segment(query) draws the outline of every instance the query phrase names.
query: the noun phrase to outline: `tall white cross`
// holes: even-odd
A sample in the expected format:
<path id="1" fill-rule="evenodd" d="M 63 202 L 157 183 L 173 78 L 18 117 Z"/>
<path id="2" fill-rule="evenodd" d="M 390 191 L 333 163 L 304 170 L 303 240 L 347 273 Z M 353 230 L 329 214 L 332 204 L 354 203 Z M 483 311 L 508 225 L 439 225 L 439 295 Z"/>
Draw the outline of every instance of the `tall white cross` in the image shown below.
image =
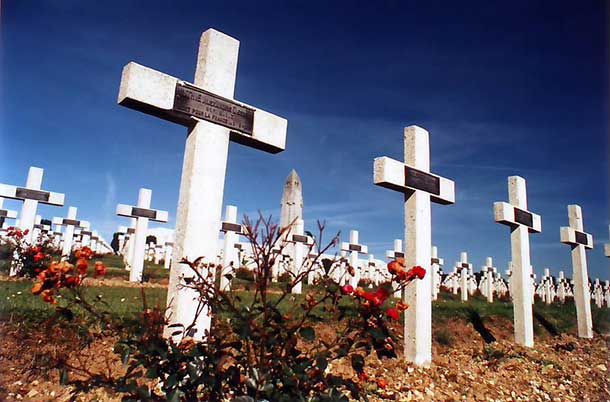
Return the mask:
<path id="1" fill-rule="evenodd" d="M 454 182 L 430 173 L 430 158 L 429 135 L 427 131 L 417 126 L 409 126 L 404 129 L 404 163 L 385 157 L 379 157 L 374 160 L 374 184 L 404 193 L 405 247 L 405 259 L 406 267 L 421 266 L 428 272 L 423 279 L 412 282 L 404 293 L 405 302 L 411 306 L 405 311 L 404 334 L 405 358 L 419 365 L 428 366 L 431 362 L 432 333 L 431 328 L 431 223 L 430 202 L 449 204 L 455 203 Z"/>
<path id="2" fill-rule="evenodd" d="M 494 202 L 494 217 L 496 222 L 508 225 L 511 229 L 511 264 L 510 289 L 512 297 L 514 310 L 514 325 L 515 339 L 518 344 L 528 347 L 533 347 L 534 342 L 533 333 L 533 323 L 532 306 L 533 300 L 530 255 L 529 233 L 541 233 L 541 216 L 528 211 L 526 184 L 526 180 L 518 176 L 509 176 L 508 181 L 509 202 Z"/>
<path id="3" fill-rule="evenodd" d="M 574 292 L 574 300 L 576 305 L 578 329 L 578 336 L 585 338 L 593 338 L 591 308 L 590 304 L 591 296 L 589 286 L 587 260 L 585 250 L 593 248 L 593 239 L 591 235 L 584 232 L 583 225 L 583 219 L 581 207 L 577 205 L 568 205 L 569 227 L 561 227 L 560 232 L 560 238 L 562 243 L 571 245 L 571 251 L 573 270 Z"/>
<path id="4" fill-rule="evenodd" d="M 349 253 L 349 265 L 354 269 L 354 275 L 350 277 L 349 283 L 352 287 L 356 288 L 360 280 L 361 274 L 359 267 L 358 258 L 358 254 L 367 254 L 368 250 L 367 246 L 359 244 L 359 232 L 356 230 L 350 230 L 349 237 L 349 242 L 341 242 L 341 250 Z"/>
<path id="5" fill-rule="evenodd" d="M 30 167 L 25 187 L 19 187 L 0 183 L 0 197 L 14 199 L 23 201 L 20 217 L 20 229 L 29 231 L 24 238 L 28 243 L 32 243 L 36 213 L 39 202 L 46 204 L 58 206 L 63 206 L 65 197 L 64 194 L 41 190 L 42 181 L 44 170 L 37 167 Z"/>
<path id="6" fill-rule="evenodd" d="M 227 275 L 232 273 L 235 269 L 239 268 L 238 250 L 234 247 L 238 240 L 238 236 L 246 234 L 243 225 L 237 223 L 237 207 L 229 204 L 225 209 L 225 219 L 221 225 L 221 231 L 224 232 L 222 266 L 222 271 L 220 274 L 220 290 L 226 290 L 230 289 L 231 282 L 227 277 Z"/>
<path id="7" fill-rule="evenodd" d="M 171 270 L 168 292 L 168 325 L 164 335 L 178 338 L 183 335 L 175 326 L 190 326 L 190 336 L 201 340 L 209 328 L 211 320 L 207 306 L 200 309 L 198 291 L 180 286 L 184 278 L 191 278 L 195 276 L 185 264 L 179 262 L 184 258 L 192 261 L 203 256 L 207 262 L 214 262 L 217 250 L 217 239 L 221 224 L 222 202 L 227 161 L 229 140 L 272 153 L 284 151 L 287 125 L 287 120 L 233 100 L 239 43 L 236 39 L 210 28 L 201 35 L 194 85 L 132 62 L 124 66 L 118 100 L 120 104 L 188 127 L 177 212 L 174 266 Z"/>
<path id="8" fill-rule="evenodd" d="M 148 189 L 142 188 L 139 191 L 138 203 L 136 207 L 122 204 L 118 204 L 116 210 L 116 215 L 133 218 L 136 218 L 135 240 L 133 245 L 134 251 L 130 275 L 130 281 L 135 282 L 141 282 L 142 276 L 145 253 L 146 240 L 148 229 L 148 224 L 149 220 L 160 222 L 167 222 L 168 218 L 168 212 L 159 210 L 150 209 L 152 191 Z"/>
<path id="9" fill-rule="evenodd" d="M 75 228 L 79 227 L 83 228 L 88 226 L 88 222 L 78 220 L 76 219 L 77 213 L 77 207 L 69 207 L 67 218 L 53 217 L 53 223 L 58 226 L 65 226 L 65 230 L 63 236 L 62 257 L 69 257 L 71 252 L 73 243 L 73 239 Z"/>

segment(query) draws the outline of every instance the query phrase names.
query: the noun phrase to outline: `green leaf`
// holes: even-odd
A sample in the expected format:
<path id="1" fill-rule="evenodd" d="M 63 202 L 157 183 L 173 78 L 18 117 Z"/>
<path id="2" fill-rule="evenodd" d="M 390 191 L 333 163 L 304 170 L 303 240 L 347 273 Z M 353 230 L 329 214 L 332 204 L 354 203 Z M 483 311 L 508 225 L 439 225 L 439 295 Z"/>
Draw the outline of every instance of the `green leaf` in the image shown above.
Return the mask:
<path id="1" fill-rule="evenodd" d="M 356 354 L 354 354 L 351 359 L 351 363 L 354 370 L 359 373 L 363 371 L 364 367 L 364 357 L 360 355 Z"/>
<path id="2" fill-rule="evenodd" d="M 122 350 L 121 355 L 121 360 L 123 365 L 125 365 L 128 363 L 130 354 L 130 348 L 128 347 L 126 347 Z"/>
<path id="3" fill-rule="evenodd" d="M 170 388 L 170 389 L 176 386 L 177 385 L 177 381 L 176 376 L 172 374 L 165 380 L 164 385 L 166 388 Z"/>
<path id="4" fill-rule="evenodd" d="M 316 336 L 314 329 L 311 327 L 304 327 L 299 330 L 300 335 L 305 339 L 309 341 L 311 341 L 315 340 Z"/>

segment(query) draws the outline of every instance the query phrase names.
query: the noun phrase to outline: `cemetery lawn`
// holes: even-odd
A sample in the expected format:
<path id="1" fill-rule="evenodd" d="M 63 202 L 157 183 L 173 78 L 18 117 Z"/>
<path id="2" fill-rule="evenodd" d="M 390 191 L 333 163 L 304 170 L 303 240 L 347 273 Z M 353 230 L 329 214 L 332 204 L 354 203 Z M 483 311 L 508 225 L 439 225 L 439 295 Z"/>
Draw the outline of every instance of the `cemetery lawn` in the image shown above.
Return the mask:
<path id="1" fill-rule="evenodd" d="M 374 356 L 369 356 L 367 372 L 370 378 L 385 378 L 388 384 L 386 389 L 379 389 L 374 382 L 364 384 L 370 394 L 370 401 L 395 400 L 451 401 L 457 400 L 492 401 L 538 400 L 543 401 L 598 401 L 610 399 L 608 373 L 608 346 L 610 322 L 610 310 L 592 307 L 596 334 L 593 340 L 576 339 L 574 303 L 548 305 L 535 303 L 535 348 L 528 349 L 517 346 L 513 342 L 512 305 L 501 300 L 489 305 L 480 295 L 473 296 L 468 303 L 462 303 L 452 294 L 441 292 L 438 301 L 433 302 L 433 366 L 426 370 L 402 361 L 402 355 L 397 359 L 380 361 Z M 52 320 L 56 308 L 29 294 L 31 282 L 0 278 L 0 401 L 51 401 L 68 399 L 69 390 L 59 384 L 57 370 L 45 368 L 45 355 L 57 352 L 44 337 L 43 325 Z M 108 278 L 92 281 L 86 291 L 96 299 L 99 306 L 120 320 L 133 321 L 142 310 L 144 293 L 148 306 L 165 306 L 166 288 L 163 283 L 168 273 L 161 266 L 147 269 L 151 280 L 142 286 L 124 281 L 127 272 L 120 268 L 110 268 Z M 119 374 L 123 367 L 111 350 L 115 340 L 101 337 L 82 353 L 80 358 L 89 357 L 91 370 L 110 370 Z M 89 392 L 82 400 L 119 401 L 121 397 L 104 390 Z M 252 293 L 246 290 L 247 282 L 235 280 L 244 303 L 250 302 Z M 353 375 L 349 363 L 341 362 L 331 367 L 335 372 Z M 320 334 L 333 329 L 333 323 L 322 322 L 315 329 Z M 282 304 L 281 309 L 286 311 L 301 300 L 299 296 Z M 57 334 L 57 349 L 71 337 L 67 334 Z M 483 338 L 490 335 L 496 338 L 494 342 L 486 343 Z M 395 323 L 396 332 L 402 333 L 402 323 Z"/>

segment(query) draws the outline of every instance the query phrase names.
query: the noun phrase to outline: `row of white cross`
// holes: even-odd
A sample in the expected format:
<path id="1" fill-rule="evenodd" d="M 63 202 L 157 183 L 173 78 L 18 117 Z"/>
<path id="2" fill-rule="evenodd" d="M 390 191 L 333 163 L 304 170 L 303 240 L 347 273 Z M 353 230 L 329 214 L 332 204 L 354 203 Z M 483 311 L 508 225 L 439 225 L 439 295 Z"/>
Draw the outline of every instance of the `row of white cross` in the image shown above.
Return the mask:
<path id="1" fill-rule="evenodd" d="M 167 304 L 168 325 L 164 335 L 179 338 L 183 335 L 175 331 L 176 326 L 194 324 L 190 335 L 197 339 L 203 339 L 210 327 L 211 318 L 207 306 L 200 307 L 196 290 L 181 286 L 185 279 L 195 276 L 181 260 L 185 258 L 192 261 L 200 257 L 209 263 L 216 255 L 217 237 L 221 227 L 222 204 L 229 140 L 274 154 L 285 149 L 287 120 L 233 99 L 239 44 L 237 40 L 212 29 L 203 33 L 200 42 L 194 84 L 189 83 L 132 62 L 124 66 L 118 98 L 119 104 L 184 126 L 188 128 L 177 211 L 174 256 L 171 268 Z M 429 136 L 427 130 L 411 125 L 404 130 L 404 163 L 383 156 L 374 160 L 374 184 L 404 193 L 405 240 L 403 253 L 407 267 L 418 265 L 431 272 L 431 224 L 430 203 L 451 204 L 455 201 L 454 181 L 430 173 Z M 515 314 L 515 336 L 518 344 L 533 346 L 532 311 L 531 302 L 529 232 L 541 231 L 540 217 L 528 211 L 524 178 L 509 177 L 509 203 L 495 203 L 494 208 L 496 221 L 510 225 L 513 271 L 511 279 Z M 428 275 L 416 281 L 404 292 L 404 299 L 411 307 L 405 311 L 404 334 L 405 358 L 425 366 L 431 362 L 431 288 L 434 275 Z M 591 336 L 590 309 L 588 304 L 579 302 L 589 290 L 583 285 L 587 273 L 584 249 L 590 243 L 584 243 L 580 208 L 570 207 L 570 226 L 562 240 L 572 244 L 573 250 L 575 293 L 581 336 Z M 137 220 L 136 227 L 144 227 L 150 219 L 164 221 L 158 210 L 150 210 L 150 196 L 141 193 L 137 207 L 117 208 L 117 213 Z M 352 260 L 360 251 L 357 238 L 351 238 L 347 250 Z M 53 202 L 53 193 L 41 198 L 42 194 L 34 194 L 34 202 Z M 136 235 L 134 253 L 141 253 L 145 240 Z M 300 220 L 292 235 L 302 236 L 303 224 Z M 133 266 L 130 275 L 137 279 L 142 271 Z M 133 258 L 134 265 L 143 259 L 143 254 Z M 302 244 L 303 239 L 291 237 L 295 244 Z M 33 222 L 34 216 L 27 215 L 27 219 Z M 590 318 L 581 321 L 582 314 Z M 23 199 L 24 195 L 12 194 Z"/>
<path id="2" fill-rule="evenodd" d="M 7 219 L 15 219 L 14 226 L 28 233 L 23 237 L 26 243 L 32 245 L 40 243 L 42 234 L 57 248 L 61 248 L 62 257 L 68 257 L 73 249 L 76 242 L 80 246 L 93 246 L 94 251 L 103 252 L 111 251 L 110 247 L 96 231 L 90 231 L 90 222 L 77 219 L 77 208 L 72 206 L 68 208 L 68 213 L 65 218 L 54 217 L 52 221 L 43 220 L 37 213 L 39 203 L 57 206 L 64 206 L 64 194 L 43 190 L 41 187 L 44 170 L 37 167 L 30 167 L 28 173 L 25 187 L 4 184 L 0 183 L 0 230 L 5 233 L 9 226 Z M 19 216 L 16 211 L 3 209 L 4 198 L 22 201 L 22 207 Z M 55 226 L 55 230 L 51 232 L 51 224 Z"/>

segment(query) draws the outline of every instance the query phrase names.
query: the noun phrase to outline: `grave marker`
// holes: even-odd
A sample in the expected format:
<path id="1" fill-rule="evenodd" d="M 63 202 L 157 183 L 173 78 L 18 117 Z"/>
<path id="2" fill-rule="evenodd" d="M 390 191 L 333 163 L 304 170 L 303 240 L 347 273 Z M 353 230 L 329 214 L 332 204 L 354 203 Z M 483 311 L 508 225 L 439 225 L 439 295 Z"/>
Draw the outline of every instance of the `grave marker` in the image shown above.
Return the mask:
<path id="1" fill-rule="evenodd" d="M 431 250 L 431 259 L 432 281 L 431 285 L 432 295 L 432 300 L 435 301 L 437 300 L 439 291 L 440 291 L 442 266 L 444 265 L 444 261 L 442 258 L 438 258 L 438 251 L 436 246 L 433 246 Z"/>
<path id="2" fill-rule="evenodd" d="M 160 222 L 167 222 L 168 218 L 168 212 L 159 210 L 150 209 L 152 191 L 148 189 L 142 188 L 139 191 L 138 203 L 136 207 L 122 204 L 118 204 L 116 210 L 116 214 L 120 216 L 134 218 L 136 219 L 136 225 L 134 237 L 132 266 L 130 272 L 130 282 L 141 282 L 144 261 L 146 241 L 149 220 Z"/>
<path id="3" fill-rule="evenodd" d="M 354 275 L 350 277 L 349 283 L 353 288 L 357 288 L 361 276 L 360 269 L 358 265 L 358 254 L 367 254 L 368 250 L 367 246 L 359 244 L 359 232 L 356 230 L 350 230 L 349 237 L 349 242 L 341 242 L 341 250 L 349 253 L 349 264 L 354 270 Z"/>
<path id="4" fill-rule="evenodd" d="M 492 257 L 486 257 L 486 264 L 482 268 L 484 278 L 480 279 L 483 281 L 485 279 L 484 294 L 487 299 L 488 303 L 493 303 L 494 285 L 494 270 Z"/>
<path id="5" fill-rule="evenodd" d="M 531 267 L 530 256 L 529 233 L 541 233 L 541 216 L 528 211 L 526 185 L 525 179 L 518 176 L 510 176 L 508 180 L 509 202 L 494 202 L 494 217 L 496 222 L 508 225 L 511 229 L 511 265 L 510 290 L 513 301 L 514 313 L 514 323 L 515 339 L 518 344 L 528 347 L 533 347 L 534 342 L 533 335 L 533 317 L 532 312 L 533 294 L 531 288 L 531 278 L 530 273 Z"/>
<path id="6" fill-rule="evenodd" d="M 464 302 L 468 301 L 469 289 L 469 273 L 472 268 L 472 264 L 468 263 L 467 252 L 461 252 L 460 257 L 460 262 L 456 262 L 456 267 L 460 275 L 460 283 L 461 301 Z"/>
<path id="7" fill-rule="evenodd" d="M 54 217 L 52 223 L 60 227 L 65 225 L 65 230 L 63 236 L 62 257 L 69 257 L 72 249 L 75 228 L 80 227 L 82 228 L 88 226 L 88 223 L 82 222 L 80 220 L 76 220 L 77 212 L 77 207 L 69 207 L 68 214 L 66 218 Z"/>
<path id="8" fill-rule="evenodd" d="M 24 240 L 29 243 L 32 243 L 33 236 L 33 232 L 38 204 L 39 202 L 50 205 L 59 206 L 63 206 L 65 197 L 64 194 L 41 190 L 42 181 L 44 170 L 36 167 L 30 167 L 25 187 L 19 187 L 0 183 L 0 197 L 8 198 L 23 201 L 20 217 L 20 229 L 30 231 L 24 236 Z"/>
<path id="9" fill-rule="evenodd" d="M 431 275 L 429 274 L 431 265 L 431 225 L 430 202 L 449 204 L 455 203 L 454 182 L 430 173 L 430 158 L 429 135 L 427 131 L 417 126 L 411 126 L 404 129 L 404 163 L 385 157 L 379 157 L 374 160 L 374 184 L 404 193 L 405 247 L 405 267 L 421 266 L 428 272 L 423 279 L 412 282 L 404 293 L 404 301 L 411 306 L 404 313 L 404 334 L 405 358 L 418 365 L 428 366 L 431 362 Z"/>
<path id="10" fill-rule="evenodd" d="M 225 276 L 233 273 L 234 270 L 240 267 L 234 265 L 239 265 L 238 254 L 235 244 L 237 243 L 239 235 L 245 235 L 245 229 L 242 225 L 237 223 L 237 206 L 227 205 L 225 211 L 225 219 L 221 225 L 221 231 L 224 232 L 222 266 L 222 271 L 220 275 L 220 290 L 226 290 L 230 289 L 231 281 Z"/>
<path id="11" fill-rule="evenodd" d="M 165 329 L 165 336 L 180 336 L 174 325 L 188 325 L 196 320 L 188 335 L 201 340 L 210 326 L 210 319 L 207 307 L 200 309 L 197 291 L 179 286 L 184 277 L 194 277 L 189 267 L 179 262 L 184 258 L 193 261 L 201 256 L 212 262 L 216 254 L 217 238 L 221 220 L 222 204 L 229 140 L 272 153 L 284 151 L 287 121 L 264 111 L 233 100 L 239 42 L 235 39 L 210 28 L 201 35 L 194 85 L 132 62 L 124 67 L 118 100 L 120 104 L 188 127 L 176 222 L 175 257 L 174 266 L 171 270 L 168 294 L 168 320 L 170 325 Z"/>
<path id="12" fill-rule="evenodd" d="M 590 301 L 591 299 L 588 280 L 587 260 L 585 250 L 593 248 L 593 239 L 591 235 L 584 232 L 583 225 L 583 219 L 581 207 L 577 205 L 568 205 L 569 227 L 562 227 L 560 230 L 560 236 L 561 242 L 571 246 L 571 252 L 573 269 L 574 293 L 574 301 L 576 305 L 577 314 L 578 332 L 579 337 L 588 338 L 593 338 L 591 310 Z"/>

